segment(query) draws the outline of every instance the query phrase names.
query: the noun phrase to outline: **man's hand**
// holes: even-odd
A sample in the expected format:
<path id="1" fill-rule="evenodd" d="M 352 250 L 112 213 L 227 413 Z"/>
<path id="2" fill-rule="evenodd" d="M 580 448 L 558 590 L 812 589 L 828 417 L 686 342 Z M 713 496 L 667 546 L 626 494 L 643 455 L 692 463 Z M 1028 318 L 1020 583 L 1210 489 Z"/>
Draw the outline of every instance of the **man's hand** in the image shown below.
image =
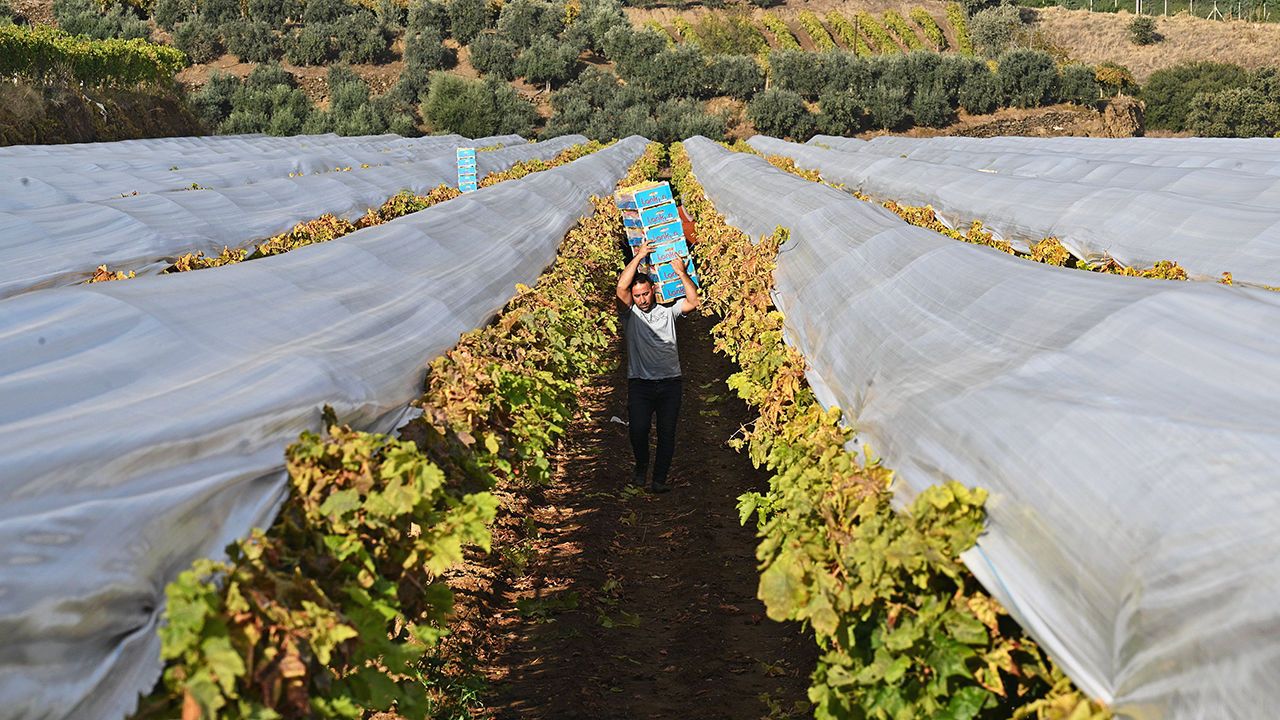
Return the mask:
<path id="1" fill-rule="evenodd" d="M 681 256 L 677 255 L 670 261 L 674 270 L 679 277 L 683 277 L 687 276 L 685 260 Z"/>
<path id="2" fill-rule="evenodd" d="M 654 245 L 651 240 L 646 239 L 635 249 L 635 255 L 644 258 L 646 262 L 649 254 L 653 251 Z"/>

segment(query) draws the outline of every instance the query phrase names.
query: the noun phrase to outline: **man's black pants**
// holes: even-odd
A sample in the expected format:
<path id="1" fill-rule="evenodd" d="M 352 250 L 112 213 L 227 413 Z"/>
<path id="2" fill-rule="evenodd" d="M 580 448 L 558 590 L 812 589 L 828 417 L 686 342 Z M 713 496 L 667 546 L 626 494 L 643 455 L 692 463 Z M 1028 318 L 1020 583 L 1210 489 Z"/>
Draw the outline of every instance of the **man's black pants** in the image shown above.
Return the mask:
<path id="1" fill-rule="evenodd" d="M 682 392 L 682 381 L 680 377 L 659 380 L 629 379 L 629 393 L 628 402 L 630 438 L 636 461 L 636 474 L 642 476 L 647 470 L 649 463 L 649 438 L 652 416 L 657 415 L 657 444 L 653 478 L 654 483 L 665 483 L 674 453 L 677 421 L 681 404 Z"/>

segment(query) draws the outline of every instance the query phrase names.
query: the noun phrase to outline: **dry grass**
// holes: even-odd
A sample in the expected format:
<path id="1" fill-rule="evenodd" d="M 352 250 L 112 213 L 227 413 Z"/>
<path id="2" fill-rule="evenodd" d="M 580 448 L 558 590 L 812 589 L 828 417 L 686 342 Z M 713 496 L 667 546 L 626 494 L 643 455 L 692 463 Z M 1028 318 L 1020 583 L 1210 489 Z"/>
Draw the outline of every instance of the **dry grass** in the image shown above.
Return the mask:
<path id="1" fill-rule="evenodd" d="M 1248 68 L 1280 64 L 1280 23 L 1250 23 L 1242 21 L 1227 22 L 1180 16 L 1157 18 L 1157 32 L 1165 37 L 1161 42 L 1147 46 L 1136 46 L 1129 40 L 1127 27 L 1133 16 L 1124 12 L 1115 14 L 1051 8 L 1039 11 L 1041 29 L 1057 44 L 1067 49 L 1073 59 L 1093 64 L 1111 60 L 1127 66 L 1139 82 L 1143 82 L 1156 70 L 1187 61 L 1210 60 L 1235 63 Z"/>

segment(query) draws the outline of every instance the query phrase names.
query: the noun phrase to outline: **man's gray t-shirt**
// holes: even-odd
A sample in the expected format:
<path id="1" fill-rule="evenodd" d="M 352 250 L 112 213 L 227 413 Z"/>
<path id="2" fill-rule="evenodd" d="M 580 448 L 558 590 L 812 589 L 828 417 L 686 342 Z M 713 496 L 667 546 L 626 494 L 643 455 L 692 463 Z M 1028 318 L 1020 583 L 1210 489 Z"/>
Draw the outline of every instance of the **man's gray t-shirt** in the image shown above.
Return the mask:
<path id="1" fill-rule="evenodd" d="M 675 322 L 682 314 L 676 304 L 669 306 L 655 304 L 648 313 L 643 311 L 633 303 L 624 317 L 625 332 L 628 354 L 628 378 L 654 380 L 679 377 L 681 373 L 678 354 Z"/>

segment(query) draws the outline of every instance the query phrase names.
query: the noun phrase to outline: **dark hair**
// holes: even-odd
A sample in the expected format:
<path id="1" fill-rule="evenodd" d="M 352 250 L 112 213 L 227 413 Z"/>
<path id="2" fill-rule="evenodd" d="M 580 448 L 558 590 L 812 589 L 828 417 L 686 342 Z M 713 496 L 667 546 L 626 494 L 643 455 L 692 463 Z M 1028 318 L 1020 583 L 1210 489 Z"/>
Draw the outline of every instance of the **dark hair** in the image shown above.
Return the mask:
<path id="1" fill-rule="evenodd" d="M 653 284 L 652 280 L 646 273 L 637 273 L 633 279 L 630 287 L 633 288 L 639 284 Z"/>

